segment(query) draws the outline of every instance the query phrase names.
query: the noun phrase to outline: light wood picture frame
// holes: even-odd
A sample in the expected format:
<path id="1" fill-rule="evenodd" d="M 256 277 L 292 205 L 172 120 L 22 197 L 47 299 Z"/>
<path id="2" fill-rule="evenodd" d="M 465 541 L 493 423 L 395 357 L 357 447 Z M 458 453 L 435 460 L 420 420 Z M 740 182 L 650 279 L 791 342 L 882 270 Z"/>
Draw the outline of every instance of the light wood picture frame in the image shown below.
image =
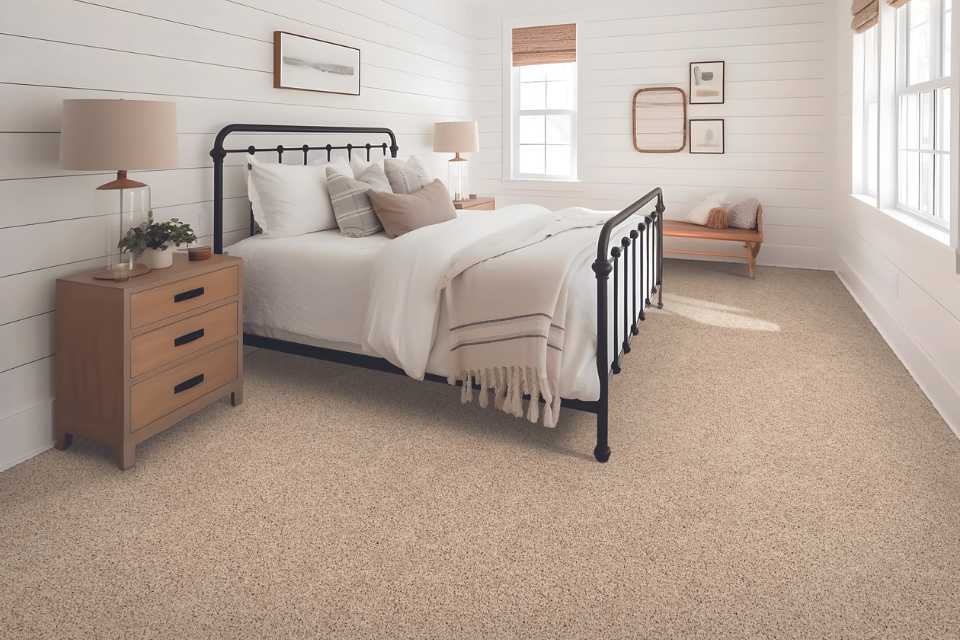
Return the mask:
<path id="1" fill-rule="evenodd" d="M 653 87 L 638 89 L 634 94 L 632 104 L 632 140 L 635 151 L 643 153 L 672 153 L 681 152 L 687 144 L 687 97 L 683 89 L 676 87 Z"/>
<path id="2" fill-rule="evenodd" d="M 725 104 L 725 61 L 706 61 L 704 62 L 691 62 L 689 66 L 689 92 L 690 104 Z"/>
<path id="3" fill-rule="evenodd" d="M 361 64 L 360 49 L 352 47 L 282 31 L 274 31 L 274 88 L 291 89 L 348 95 L 360 95 L 360 82 Z"/>
<path id="4" fill-rule="evenodd" d="M 725 119 L 689 119 L 689 154 L 725 154 Z"/>

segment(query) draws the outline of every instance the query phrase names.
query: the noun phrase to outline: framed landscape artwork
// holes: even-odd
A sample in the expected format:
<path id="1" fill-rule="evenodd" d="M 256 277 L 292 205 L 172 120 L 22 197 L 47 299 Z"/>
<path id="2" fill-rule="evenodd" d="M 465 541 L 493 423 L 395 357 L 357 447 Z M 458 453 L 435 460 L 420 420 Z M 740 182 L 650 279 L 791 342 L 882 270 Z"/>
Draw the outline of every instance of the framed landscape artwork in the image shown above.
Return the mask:
<path id="1" fill-rule="evenodd" d="M 298 35 L 280 31 L 274 31 L 274 87 L 353 95 L 360 95 L 360 50 L 356 48 Z"/>
<path id="2" fill-rule="evenodd" d="M 709 62 L 690 62 L 689 94 L 690 104 L 723 104 L 725 100 L 725 63 L 721 61 L 713 61 Z"/>
<path id="3" fill-rule="evenodd" d="M 689 153 L 694 154 L 725 154 L 725 124 L 723 119 L 690 119 L 689 123 L 690 133 Z"/>

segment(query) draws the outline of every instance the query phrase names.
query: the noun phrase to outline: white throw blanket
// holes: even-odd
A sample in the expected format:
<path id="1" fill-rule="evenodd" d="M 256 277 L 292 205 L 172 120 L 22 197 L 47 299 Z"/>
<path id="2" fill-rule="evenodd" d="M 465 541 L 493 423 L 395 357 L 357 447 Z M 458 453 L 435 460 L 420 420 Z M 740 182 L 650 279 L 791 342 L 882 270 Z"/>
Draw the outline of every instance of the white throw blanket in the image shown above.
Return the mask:
<path id="1" fill-rule="evenodd" d="M 451 380 L 473 381 L 496 392 L 496 405 L 516 415 L 523 415 L 522 394 L 545 400 L 544 424 L 555 426 L 561 397 L 557 382 L 566 304 L 569 268 L 588 250 L 595 249 L 597 227 L 612 215 L 578 208 L 552 212 L 535 205 L 519 205 L 490 213 L 462 215 L 455 220 L 419 229 L 396 239 L 381 253 L 373 272 L 373 287 L 364 333 L 363 349 L 380 354 L 416 379 L 423 379 L 435 336 L 441 295 L 446 288 L 451 330 Z M 497 346 L 485 349 L 467 342 L 496 339 Z M 538 417 L 539 405 L 535 399 L 526 415 L 535 422 Z M 463 390 L 465 400 L 473 396 L 469 383 Z M 486 322 L 517 316 L 508 322 Z M 480 402 L 486 404 L 483 393 Z"/>
<path id="2" fill-rule="evenodd" d="M 445 297 L 451 335 L 449 370 L 451 384 L 462 382 L 462 402 L 472 401 L 474 385 L 479 385 L 479 406 L 487 406 L 492 391 L 496 407 L 517 417 L 524 416 L 524 396 L 530 396 L 526 416 L 532 423 L 540 419 L 540 398 L 544 402 L 543 425 L 556 427 L 561 401 L 559 386 L 561 360 L 566 341 L 569 275 L 573 266 L 582 263 L 582 253 L 595 251 L 598 226 L 609 216 L 571 208 L 553 215 L 550 220 L 507 230 L 469 247 L 457 256 L 447 276 Z"/>

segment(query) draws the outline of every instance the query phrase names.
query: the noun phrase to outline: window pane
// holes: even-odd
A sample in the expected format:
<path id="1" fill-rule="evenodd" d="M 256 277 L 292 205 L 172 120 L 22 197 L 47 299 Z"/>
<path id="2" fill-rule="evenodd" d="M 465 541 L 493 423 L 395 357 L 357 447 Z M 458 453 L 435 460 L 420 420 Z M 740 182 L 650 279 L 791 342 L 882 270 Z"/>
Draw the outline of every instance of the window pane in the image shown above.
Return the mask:
<path id="1" fill-rule="evenodd" d="M 908 102 L 909 96 L 902 96 L 899 98 L 898 113 L 898 149 L 905 149 L 907 146 L 907 122 Z"/>
<path id="2" fill-rule="evenodd" d="M 544 146 L 540 145 L 520 145 L 518 161 L 519 167 L 519 172 L 523 174 L 534 174 L 543 175 L 545 172 L 545 158 L 544 154 L 545 150 Z"/>
<path id="3" fill-rule="evenodd" d="M 549 81 L 547 84 L 547 95 L 546 104 L 548 109 L 572 109 L 572 83 L 568 81 Z"/>
<path id="4" fill-rule="evenodd" d="M 951 73 L 952 39 L 952 0 L 943 0 L 944 12 L 942 23 L 942 53 L 943 77 L 949 77 Z"/>
<path id="5" fill-rule="evenodd" d="M 546 171 L 548 175 L 563 176 L 567 176 L 571 175 L 571 148 L 567 145 L 548 145 L 546 149 Z"/>
<path id="6" fill-rule="evenodd" d="M 900 205 L 905 205 L 907 200 L 907 152 L 902 151 L 898 153 L 898 183 L 897 200 Z"/>
<path id="7" fill-rule="evenodd" d="M 934 105 L 932 92 L 921 93 L 919 98 L 920 110 L 919 114 L 920 124 L 919 144 L 921 149 L 932 150 L 934 141 L 934 129 L 933 125 L 934 117 Z"/>
<path id="8" fill-rule="evenodd" d="M 919 209 L 919 191 L 920 187 L 919 180 L 920 167 L 919 152 L 908 152 L 906 166 L 906 197 L 903 203 L 910 209 L 915 211 Z"/>
<path id="9" fill-rule="evenodd" d="M 520 82 L 542 81 L 546 79 L 546 67 L 551 65 L 526 65 L 520 67 Z"/>
<path id="10" fill-rule="evenodd" d="M 539 110 L 545 108 L 545 83 L 541 82 L 520 82 L 520 110 Z"/>
<path id="11" fill-rule="evenodd" d="M 546 80 L 559 80 L 572 81 L 573 79 L 575 67 L 575 63 L 563 63 L 559 64 L 542 65 L 546 68 Z"/>
<path id="12" fill-rule="evenodd" d="M 920 153 L 919 202 L 918 210 L 922 213 L 933 215 L 934 191 L 934 163 L 933 154 L 929 153 Z"/>
<path id="13" fill-rule="evenodd" d="M 906 142 L 905 146 L 909 149 L 917 149 L 919 146 L 919 114 L 918 109 L 919 97 L 918 93 L 906 96 Z"/>
<path id="14" fill-rule="evenodd" d="M 519 117 L 519 144 L 543 144 L 545 141 L 544 137 L 545 117 L 541 115 Z"/>
<path id="15" fill-rule="evenodd" d="M 950 156 L 945 154 L 941 154 L 937 156 L 938 165 L 937 172 L 937 205 L 935 213 L 936 217 L 940 218 L 945 224 L 949 224 L 951 208 L 950 199 Z"/>
<path id="16" fill-rule="evenodd" d="M 914 0 L 905 7 L 908 13 L 907 29 L 908 47 L 908 84 L 914 84 L 931 80 L 931 68 L 930 49 L 931 45 L 930 16 L 930 0 Z"/>
<path id="17" fill-rule="evenodd" d="M 549 144 L 571 144 L 571 125 L 570 116 L 564 115 L 552 115 L 547 117 L 546 122 L 546 142 Z"/>
<path id="18" fill-rule="evenodd" d="M 937 96 L 938 100 L 936 126 L 937 128 L 937 149 L 946 151 L 950 151 L 950 134 L 951 112 L 951 97 L 950 88 L 937 90 Z"/>
<path id="19" fill-rule="evenodd" d="M 876 197 L 878 193 L 878 175 L 879 169 L 878 164 L 879 148 L 879 106 L 876 102 L 868 106 L 866 140 L 866 165 L 865 170 L 867 171 L 866 182 L 867 193 L 872 196 Z"/>

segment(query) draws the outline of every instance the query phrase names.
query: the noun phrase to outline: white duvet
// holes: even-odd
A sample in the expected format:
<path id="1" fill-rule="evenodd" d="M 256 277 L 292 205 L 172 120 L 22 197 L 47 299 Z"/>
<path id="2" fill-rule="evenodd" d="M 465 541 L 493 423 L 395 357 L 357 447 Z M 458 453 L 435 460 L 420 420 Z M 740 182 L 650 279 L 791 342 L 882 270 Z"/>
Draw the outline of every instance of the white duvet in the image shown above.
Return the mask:
<path id="1" fill-rule="evenodd" d="M 363 238 L 345 238 L 335 229 L 291 238 L 249 237 L 229 247 L 228 252 L 244 259 L 245 332 L 290 341 L 384 357 L 419 379 L 425 372 L 448 377 L 449 331 L 439 285 L 452 266 L 450 260 L 466 246 L 551 212 L 536 205 L 523 205 L 490 212 L 465 212 L 455 221 L 426 227 L 392 240 L 380 235 Z M 590 267 L 595 257 L 596 234 L 572 264 L 566 315 L 566 343 L 562 358 L 558 390 L 564 399 L 597 400 L 600 392 L 596 364 L 596 279 Z"/>

